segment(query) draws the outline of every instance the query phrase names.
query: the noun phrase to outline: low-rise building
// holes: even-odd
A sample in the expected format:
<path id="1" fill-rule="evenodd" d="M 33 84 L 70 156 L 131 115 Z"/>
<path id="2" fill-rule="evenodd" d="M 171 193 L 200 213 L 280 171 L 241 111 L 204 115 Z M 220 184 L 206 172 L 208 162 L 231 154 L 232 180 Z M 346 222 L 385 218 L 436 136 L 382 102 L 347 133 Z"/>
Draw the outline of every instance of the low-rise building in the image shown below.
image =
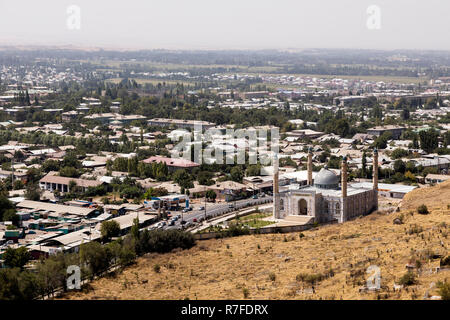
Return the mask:
<path id="1" fill-rule="evenodd" d="M 367 134 L 376 136 L 378 137 L 382 135 L 386 132 L 390 132 L 392 134 L 392 138 L 395 140 L 399 139 L 401 135 L 406 129 L 405 127 L 391 125 L 387 125 L 385 126 L 381 126 L 370 128 L 367 130 Z"/>
<path id="2" fill-rule="evenodd" d="M 95 180 L 88 180 L 76 178 L 57 176 L 55 172 L 50 172 L 40 180 L 39 183 L 40 188 L 44 190 L 52 191 L 66 192 L 70 192 L 70 186 L 71 182 L 75 183 L 77 187 L 81 188 L 84 192 L 90 187 L 95 187 L 99 186 L 103 184 L 103 182 Z"/>
<path id="3" fill-rule="evenodd" d="M 171 158 L 159 156 L 153 156 L 149 158 L 142 161 L 147 164 L 156 163 L 161 163 L 161 162 L 165 163 L 168 168 L 169 171 L 174 171 L 178 169 L 181 169 L 190 170 L 196 167 L 200 167 L 200 164 L 181 158 Z"/>
<path id="4" fill-rule="evenodd" d="M 175 119 L 159 118 L 156 118 L 148 120 L 148 125 L 153 126 L 165 127 L 168 126 L 173 126 L 176 128 L 185 128 L 194 129 L 195 126 L 201 126 L 202 130 L 207 130 L 215 126 L 216 124 L 210 122 L 197 120 L 187 120 Z"/>

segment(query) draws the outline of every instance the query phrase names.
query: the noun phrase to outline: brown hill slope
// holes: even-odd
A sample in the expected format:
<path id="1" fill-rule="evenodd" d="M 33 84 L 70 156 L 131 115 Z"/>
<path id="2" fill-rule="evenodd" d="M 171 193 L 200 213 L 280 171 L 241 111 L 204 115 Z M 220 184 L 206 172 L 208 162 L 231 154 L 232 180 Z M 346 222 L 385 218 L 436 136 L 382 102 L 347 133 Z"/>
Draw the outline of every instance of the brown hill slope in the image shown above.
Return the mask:
<path id="1" fill-rule="evenodd" d="M 447 208 L 447 205 L 450 205 L 450 180 L 428 188 L 418 188 L 407 194 L 402 202 L 402 209 L 416 209 L 419 205 L 424 204 L 431 208 Z"/>
<path id="2" fill-rule="evenodd" d="M 226 239 L 202 241 L 190 250 L 174 252 L 167 254 L 150 254 L 139 259 L 136 265 L 128 268 L 114 278 L 105 278 L 92 282 L 90 291 L 67 294 L 65 298 L 70 299 L 240 299 L 246 297 L 253 299 L 420 299 L 437 294 L 435 283 L 439 281 L 450 280 L 450 270 L 442 270 L 436 273 L 433 268 L 440 265 L 436 255 L 449 255 L 449 239 L 450 211 L 447 207 L 450 202 L 450 182 L 436 187 L 416 190 L 405 198 L 402 211 L 393 214 L 377 213 L 339 225 L 330 225 L 300 233 L 244 236 Z M 381 290 L 377 292 L 360 292 L 360 287 L 364 285 L 369 275 L 366 271 L 370 265 L 379 266 L 381 273 Z M 413 268 L 419 282 L 394 292 L 393 286 L 405 273 L 407 263 L 421 268 Z M 433 211 L 428 215 L 418 215 L 414 209 L 423 202 Z M 393 224 L 393 219 L 399 217 L 405 222 L 400 225 Z M 156 264 L 162 267 L 158 274 L 153 269 Z M 315 280 L 314 289 L 311 283 Z"/>

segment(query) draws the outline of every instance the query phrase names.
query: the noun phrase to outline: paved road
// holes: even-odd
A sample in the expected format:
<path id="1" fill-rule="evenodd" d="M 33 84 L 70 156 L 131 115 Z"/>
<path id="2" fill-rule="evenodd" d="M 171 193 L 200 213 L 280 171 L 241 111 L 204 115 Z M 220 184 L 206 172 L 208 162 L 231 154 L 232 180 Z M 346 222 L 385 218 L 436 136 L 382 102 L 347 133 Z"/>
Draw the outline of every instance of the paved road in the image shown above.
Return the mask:
<path id="1" fill-rule="evenodd" d="M 226 203 L 206 203 L 206 215 L 208 219 L 210 218 L 219 216 L 225 213 L 238 210 L 243 208 L 267 203 L 272 202 L 272 196 L 265 196 L 265 197 L 254 199 L 253 198 L 240 200 Z M 205 210 L 194 209 L 194 210 L 187 213 L 183 213 L 180 211 L 171 211 L 172 215 L 176 215 L 180 214 L 184 220 L 192 224 L 194 219 L 195 219 L 199 222 L 204 220 L 205 216 Z M 174 226 L 165 226 L 164 229 L 178 229 L 182 227 L 181 222 L 182 218 L 177 220 Z M 234 206 L 234 208 L 229 208 L 230 204 Z"/>

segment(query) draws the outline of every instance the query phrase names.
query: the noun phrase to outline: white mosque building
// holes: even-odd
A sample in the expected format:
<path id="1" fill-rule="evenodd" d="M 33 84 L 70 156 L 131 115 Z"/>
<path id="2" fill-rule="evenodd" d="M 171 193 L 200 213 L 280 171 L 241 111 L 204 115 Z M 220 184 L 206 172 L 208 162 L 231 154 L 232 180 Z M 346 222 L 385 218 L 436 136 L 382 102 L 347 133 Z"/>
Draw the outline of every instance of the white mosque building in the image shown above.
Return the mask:
<path id="1" fill-rule="evenodd" d="M 341 178 L 326 167 L 322 168 L 315 176 L 314 183 L 312 177 L 312 154 L 311 149 L 308 154 L 308 180 L 306 186 L 292 185 L 286 190 L 280 193 L 278 183 L 278 159 L 274 158 L 274 203 L 273 214 L 275 219 L 283 219 L 295 217 L 303 217 L 305 221 L 322 223 L 336 221 L 341 223 L 359 216 L 368 214 L 378 209 L 378 153 L 375 148 L 373 160 L 373 184 L 372 188 L 362 187 L 353 187 L 347 184 L 347 160 L 344 156 L 342 163 Z"/>

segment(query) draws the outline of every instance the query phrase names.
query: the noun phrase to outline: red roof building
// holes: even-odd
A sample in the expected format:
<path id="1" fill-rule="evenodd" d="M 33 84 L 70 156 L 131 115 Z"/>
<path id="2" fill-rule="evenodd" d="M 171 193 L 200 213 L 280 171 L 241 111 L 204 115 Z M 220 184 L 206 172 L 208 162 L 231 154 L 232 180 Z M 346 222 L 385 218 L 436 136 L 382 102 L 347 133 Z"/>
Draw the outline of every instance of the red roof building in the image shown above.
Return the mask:
<path id="1" fill-rule="evenodd" d="M 149 163 L 147 164 L 164 162 L 167 166 L 169 170 L 184 169 L 190 170 L 191 169 L 195 167 L 199 167 L 201 165 L 200 164 L 181 158 L 172 158 L 157 156 L 153 156 L 149 158 L 142 161 L 145 163 Z"/>

